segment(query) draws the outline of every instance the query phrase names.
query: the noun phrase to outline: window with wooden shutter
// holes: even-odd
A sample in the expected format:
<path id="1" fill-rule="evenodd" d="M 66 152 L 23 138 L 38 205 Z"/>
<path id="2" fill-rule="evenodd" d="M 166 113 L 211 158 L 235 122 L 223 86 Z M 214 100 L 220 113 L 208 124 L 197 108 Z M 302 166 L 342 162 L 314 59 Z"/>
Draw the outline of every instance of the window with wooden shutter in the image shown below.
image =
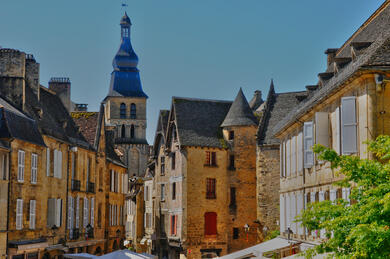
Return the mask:
<path id="1" fill-rule="evenodd" d="M 24 177 L 25 161 L 25 152 L 23 150 L 19 150 L 18 153 L 18 182 L 22 182 L 24 181 Z"/>
<path id="2" fill-rule="evenodd" d="M 304 125 L 303 136 L 304 134 L 303 138 L 304 144 L 303 142 L 304 152 L 304 167 L 307 168 L 311 168 L 314 164 L 314 154 L 312 149 L 313 143 L 313 122 L 305 122 Z"/>
<path id="3" fill-rule="evenodd" d="M 351 154 L 357 152 L 357 127 L 356 104 L 356 98 L 354 95 L 349 97 L 345 97 L 341 98 L 341 129 L 342 135 L 341 142 L 342 154 Z"/>
<path id="4" fill-rule="evenodd" d="M 91 206 L 90 213 L 90 224 L 92 227 L 93 229 L 94 225 L 94 210 L 95 202 L 95 198 L 91 198 L 90 208 Z"/>
<path id="5" fill-rule="evenodd" d="M 160 195 L 161 193 L 160 197 L 161 201 L 164 201 L 165 199 L 165 184 L 161 184 L 161 190 Z"/>
<path id="6" fill-rule="evenodd" d="M 29 218 L 30 216 L 29 221 L 29 228 L 31 229 L 35 229 L 36 215 L 36 200 L 30 200 L 30 209 Z"/>
<path id="7" fill-rule="evenodd" d="M 286 231 L 288 227 L 291 227 L 290 215 L 291 213 L 291 203 L 290 194 L 285 194 L 285 211 L 286 219 L 285 223 L 286 221 L 286 227 L 285 225 Z"/>
<path id="8" fill-rule="evenodd" d="M 291 173 L 291 152 L 290 154 L 291 148 L 291 141 L 289 138 L 286 142 L 286 176 L 289 177 Z"/>
<path id="9" fill-rule="evenodd" d="M 205 220 L 205 236 L 216 235 L 217 233 L 217 214 L 214 212 L 206 212 L 204 216 Z"/>
<path id="10" fill-rule="evenodd" d="M 176 230 L 177 222 L 176 224 L 177 217 L 176 215 L 172 215 L 171 218 L 171 235 L 175 235 L 177 234 Z"/>
<path id="11" fill-rule="evenodd" d="M 296 174 L 297 170 L 296 163 L 297 165 L 296 151 L 296 136 L 293 136 L 291 139 L 291 174 L 294 175 Z"/>
<path id="12" fill-rule="evenodd" d="M 303 191 L 302 191 L 297 194 L 297 210 L 296 214 L 299 215 L 303 212 L 304 202 L 304 196 Z M 303 235 L 304 234 L 304 230 L 301 222 L 299 221 L 298 220 L 297 225 L 298 229 L 297 232 L 299 235 Z"/>
<path id="13" fill-rule="evenodd" d="M 16 210 L 16 228 L 17 230 L 21 230 L 23 227 L 23 200 L 21 199 L 17 199 Z"/>
<path id="14" fill-rule="evenodd" d="M 62 151 L 58 151 L 58 172 L 57 176 L 60 180 L 62 177 L 62 157 L 63 159 L 62 155 Z"/>
<path id="15" fill-rule="evenodd" d="M 31 182 L 32 184 L 36 184 L 37 183 L 37 179 L 38 163 L 38 155 L 33 153 L 31 157 Z"/>
<path id="16" fill-rule="evenodd" d="M 205 165 L 210 165 L 211 163 L 211 152 L 210 151 L 206 151 L 206 154 Z"/>
<path id="17" fill-rule="evenodd" d="M 54 158 L 53 156 L 53 168 L 54 168 L 53 172 L 53 176 L 57 178 L 58 170 L 58 150 L 56 149 L 54 149 L 53 154 Z"/>
<path id="18" fill-rule="evenodd" d="M 280 233 L 284 233 L 286 229 L 285 224 L 286 219 L 285 214 L 285 198 L 283 194 L 280 194 Z"/>
<path id="19" fill-rule="evenodd" d="M 295 221 L 295 217 L 297 216 L 296 195 L 295 193 L 291 193 L 291 202 L 290 219 L 291 229 L 295 235 L 297 232 L 297 225 Z"/>
<path id="20" fill-rule="evenodd" d="M 302 172 L 303 168 L 303 135 L 302 131 L 298 133 L 297 138 L 297 168 L 298 172 Z"/>
<path id="21" fill-rule="evenodd" d="M 79 229 L 80 217 L 80 199 L 77 195 L 76 200 L 76 209 L 75 224 L 75 228 L 78 229 Z"/>
<path id="22" fill-rule="evenodd" d="M 315 143 L 318 144 L 322 145 L 326 147 L 329 147 L 330 138 L 329 133 L 329 114 L 326 112 L 316 112 L 315 115 Z"/>

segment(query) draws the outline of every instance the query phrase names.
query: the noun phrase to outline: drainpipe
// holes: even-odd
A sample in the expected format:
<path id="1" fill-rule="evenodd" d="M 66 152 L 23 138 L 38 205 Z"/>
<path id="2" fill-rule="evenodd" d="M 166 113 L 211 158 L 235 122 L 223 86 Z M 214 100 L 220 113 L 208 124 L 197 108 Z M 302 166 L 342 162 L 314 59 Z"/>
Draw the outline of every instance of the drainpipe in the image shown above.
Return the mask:
<path id="1" fill-rule="evenodd" d="M 68 240 L 67 232 L 68 226 L 68 216 L 69 210 L 68 212 L 69 202 L 68 198 L 69 182 L 69 168 L 70 158 L 69 160 L 70 154 L 70 147 L 68 144 L 67 149 L 67 173 L 66 177 L 67 177 L 66 191 L 66 195 L 65 200 L 66 200 L 65 204 L 66 204 L 65 208 L 66 212 L 65 225 L 65 245 Z"/>
<path id="2" fill-rule="evenodd" d="M 9 209 L 10 205 L 11 187 L 11 156 L 12 150 L 11 148 L 8 154 L 8 176 L 8 188 L 7 207 L 7 219 L 6 234 L 7 232 L 6 239 L 7 248 L 6 251 L 6 258 L 8 258 L 9 251 L 8 250 L 8 243 L 9 239 L 8 235 L 10 218 L 10 211 Z M 10 148 L 11 146 L 11 141 L 10 143 Z"/>

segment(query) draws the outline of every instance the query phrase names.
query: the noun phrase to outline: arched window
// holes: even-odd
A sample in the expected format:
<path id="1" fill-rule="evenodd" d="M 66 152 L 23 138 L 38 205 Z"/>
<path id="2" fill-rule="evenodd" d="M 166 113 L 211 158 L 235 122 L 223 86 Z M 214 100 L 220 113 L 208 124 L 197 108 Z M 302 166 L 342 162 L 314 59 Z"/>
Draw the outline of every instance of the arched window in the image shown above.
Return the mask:
<path id="1" fill-rule="evenodd" d="M 121 130 L 121 138 L 125 138 L 126 136 L 126 130 L 125 125 L 122 125 Z"/>
<path id="2" fill-rule="evenodd" d="M 120 105 L 120 118 L 126 118 L 126 104 L 122 103 Z"/>
<path id="3" fill-rule="evenodd" d="M 216 235 L 217 233 L 217 214 L 214 212 L 206 212 L 204 216 L 205 220 L 205 236 L 212 235 Z"/>
<path id="4" fill-rule="evenodd" d="M 133 138 L 135 138 L 135 129 L 134 125 L 131 125 L 130 137 Z"/>
<path id="5" fill-rule="evenodd" d="M 136 119 L 136 105 L 133 103 L 132 102 L 130 109 L 130 118 L 132 119 Z"/>

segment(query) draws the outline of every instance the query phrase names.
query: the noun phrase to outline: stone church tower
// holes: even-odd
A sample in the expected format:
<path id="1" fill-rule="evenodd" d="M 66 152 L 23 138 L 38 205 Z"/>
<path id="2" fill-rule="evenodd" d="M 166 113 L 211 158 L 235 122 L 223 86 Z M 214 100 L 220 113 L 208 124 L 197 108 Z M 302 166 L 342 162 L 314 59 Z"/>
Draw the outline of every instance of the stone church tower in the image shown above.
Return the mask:
<path id="1" fill-rule="evenodd" d="M 122 160 L 128 167 L 129 176 L 142 176 L 146 168 L 149 147 L 146 138 L 146 103 L 148 96 L 143 92 L 138 67 L 138 57 L 131 46 L 130 33 L 131 22 L 129 17 L 125 14 L 120 21 L 121 31 L 121 44 L 113 60 L 113 71 L 111 74 L 111 79 L 109 93 L 103 102 L 105 106 L 105 121 L 108 132 L 111 132 L 111 137 L 116 147 L 121 153 Z"/>

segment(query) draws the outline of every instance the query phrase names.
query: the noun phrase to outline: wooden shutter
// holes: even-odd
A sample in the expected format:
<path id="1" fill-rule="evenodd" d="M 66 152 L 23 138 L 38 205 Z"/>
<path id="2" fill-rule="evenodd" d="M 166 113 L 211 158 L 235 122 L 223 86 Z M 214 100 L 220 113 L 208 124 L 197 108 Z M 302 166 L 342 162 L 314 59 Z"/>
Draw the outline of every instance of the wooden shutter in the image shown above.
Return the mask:
<path id="1" fill-rule="evenodd" d="M 21 199 L 17 199 L 16 210 L 16 228 L 17 230 L 21 230 L 23 227 L 23 200 Z"/>
<path id="2" fill-rule="evenodd" d="M 295 235 L 297 232 L 297 228 L 295 220 L 295 218 L 297 214 L 296 198 L 296 194 L 294 193 L 292 193 L 291 196 L 291 229 Z"/>
<path id="3" fill-rule="evenodd" d="M 305 122 L 304 124 L 304 128 L 303 132 L 304 136 L 304 144 L 303 142 L 304 150 L 304 167 L 307 168 L 311 168 L 314 164 L 314 154 L 312 149 L 313 143 L 313 122 Z"/>
<path id="4" fill-rule="evenodd" d="M 291 139 L 291 174 L 296 174 L 296 160 L 297 162 L 296 157 L 296 136 L 293 136 Z"/>
<path id="5" fill-rule="evenodd" d="M 329 142 L 330 138 L 329 133 L 329 114 L 326 112 L 316 112 L 315 115 L 315 137 L 316 135 L 315 142 L 316 144 L 320 144 L 326 147 L 329 147 Z"/>
<path id="6" fill-rule="evenodd" d="M 303 168 L 303 133 L 302 131 L 298 133 L 297 138 L 297 168 L 298 172 L 302 172 Z"/>
<path id="7" fill-rule="evenodd" d="M 37 182 L 37 174 L 38 160 L 37 162 L 38 158 L 38 155 L 36 154 L 32 154 L 31 159 L 31 183 L 36 184 Z"/>
<path id="8" fill-rule="evenodd" d="M 47 176 L 50 176 L 50 148 L 46 148 L 46 172 Z"/>
<path id="9" fill-rule="evenodd" d="M 300 215 L 303 211 L 304 199 L 304 195 L 302 191 L 297 194 L 297 213 L 295 214 Z M 302 222 L 298 222 L 297 225 L 298 229 L 297 232 L 299 235 L 303 235 L 304 234 L 303 227 L 301 223 Z"/>
<path id="10" fill-rule="evenodd" d="M 324 191 L 320 191 L 319 194 L 319 200 L 320 202 L 325 200 L 325 198 Z M 324 230 L 326 229 L 321 229 L 320 232 L 320 238 L 325 238 L 326 231 Z"/>
<path id="11" fill-rule="evenodd" d="M 290 214 L 291 216 L 291 205 L 290 194 L 286 193 L 285 197 L 286 209 L 286 231 L 287 229 L 287 228 L 291 227 Z"/>
<path id="12" fill-rule="evenodd" d="M 58 154 L 58 171 L 57 176 L 60 180 L 62 177 L 62 151 L 58 151 L 57 156 Z"/>
<path id="13" fill-rule="evenodd" d="M 291 139 L 288 139 L 286 142 L 286 176 L 289 177 L 291 173 Z"/>
<path id="14" fill-rule="evenodd" d="M 29 225 L 30 229 L 35 229 L 36 215 L 36 200 L 30 200 L 30 216 L 29 214 L 30 218 L 29 218 L 30 220 Z"/>
<path id="15" fill-rule="evenodd" d="M 55 220 L 55 224 L 58 228 L 59 227 L 61 226 L 62 218 L 62 199 L 57 199 L 56 202 L 56 207 Z"/>
<path id="16" fill-rule="evenodd" d="M 24 176 L 25 160 L 25 152 L 23 150 L 19 150 L 18 153 L 18 180 L 19 182 L 23 182 L 24 180 Z"/>
<path id="17" fill-rule="evenodd" d="M 80 216 L 80 199 L 77 195 L 76 200 L 76 213 L 75 220 L 76 220 L 75 224 L 75 228 L 78 229 L 79 229 L 79 225 L 80 219 L 79 214 Z"/>
<path id="18" fill-rule="evenodd" d="M 74 206 L 73 208 L 73 200 L 74 200 L 72 196 L 68 196 L 68 225 L 67 223 L 69 231 L 70 230 L 73 229 L 73 212 L 74 214 L 73 210 Z"/>
<path id="19" fill-rule="evenodd" d="M 205 216 L 205 235 L 216 235 L 217 233 L 217 214 L 214 212 L 206 212 L 204 218 Z"/>
<path id="20" fill-rule="evenodd" d="M 283 194 L 280 194 L 280 233 L 284 233 L 286 229 L 285 224 L 285 219 L 286 221 L 285 214 L 285 198 Z"/>
<path id="21" fill-rule="evenodd" d="M 280 154 L 280 177 L 282 178 L 284 177 L 283 166 L 283 146 L 284 142 L 281 142 L 280 147 L 280 152 L 279 150 Z"/>
<path id="22" fill-rule="evenodd" d="M 47 215 L 47 225 L 50 227 L 54 226 L 56 222 L 55 223 L 56 215 L 56 199 L 54 198 L 50 198 L 49 200 L 48 198 Z"/>
<path id="23" fill-rule="evenodd" d="M 286 171 L 286 141 L 283 141 L 283 152 L 282 156 L 283 154 L 282 160 L 283 158 L 283 167 L 282 169 L 283 177 L 286 177 L 287 176 Z"/>
<path id="24" fill-rule="evenodd" d="M 53 159 L 54 171 L 53 176 L 56 177 L 57 177 L 58 171 L 58 153 L 57 149 L 54 149 L 54 155 Z"/>
<path id="25" fill-rule="evenodd" d="M 330 189 L 330 201 L 334 202 L 336 199 L 337 194 L 337 190 L 336 189 L 332 189 L 331 191 Z"/>
<path id="26" fill-rule="evenodd" d="M 356 96 L 351 96 L 349 97 L 345 97 L 341 98 L 341 115 L 342 145 L 341 144 L 342 150 L 342 154 L 349 154 L 357 152 L 357 129 L 356 106 Z"/>
<path id="27" fill-rule="evenodd" d="M 90 205 L 91 207 L 90 211 L 91 215 L 90 219 L 90 223 L 93 229 L 94 225 L 94 208 L 95 198 L 91 198 L 91 203 Z"/>
<path id="28" fill-rule="evenodd" d="M 340 130 L 341 132 L 340 123 L 341 123 L 340 116 L 340 107 L 337 107 L 335 110 L 335 144 L 333 148 L 339 155 L 341 151 L 341 135 Z"/>
<path id="29" fill-rule="evenodd" d="M 88 200 L 85 196 L 84 198 L 83 207 L 84 208 L 83 213 L 83 226 L 85 229 L 88 224 L 89 209 L 88 208 Z"/>

